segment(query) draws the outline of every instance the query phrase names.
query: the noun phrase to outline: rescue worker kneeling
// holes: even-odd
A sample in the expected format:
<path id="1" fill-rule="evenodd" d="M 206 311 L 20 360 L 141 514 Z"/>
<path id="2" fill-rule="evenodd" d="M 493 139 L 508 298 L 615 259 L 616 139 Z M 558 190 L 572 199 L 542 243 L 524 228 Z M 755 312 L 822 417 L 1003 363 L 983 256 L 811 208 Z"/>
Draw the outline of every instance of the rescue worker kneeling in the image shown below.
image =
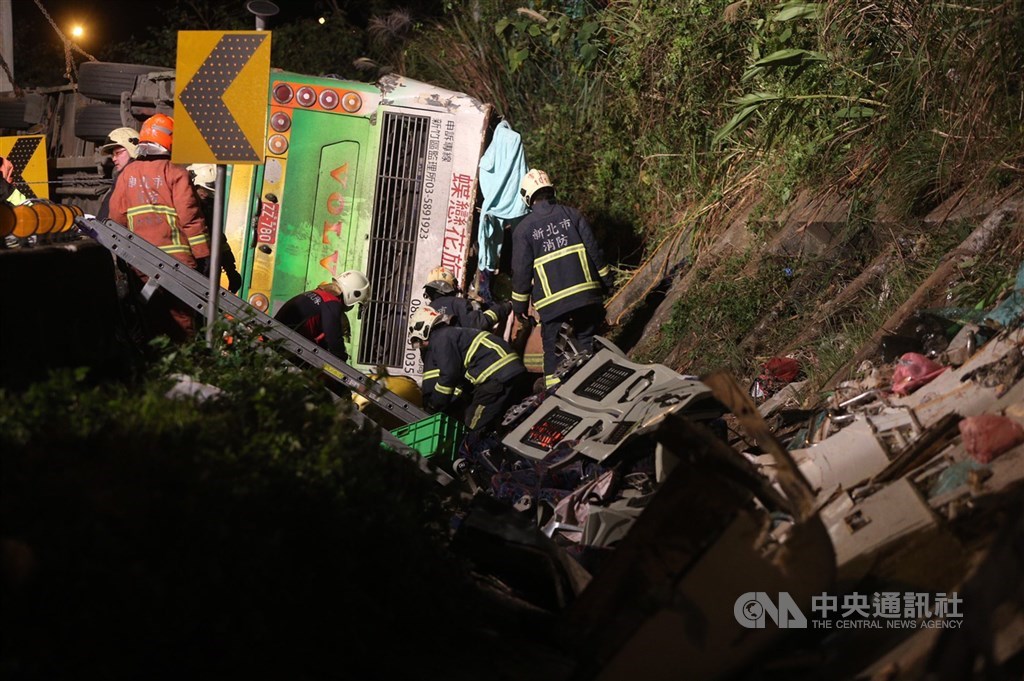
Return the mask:
<path id="1" fill-rule="evenodd" d="M 346 314 L 356 306 L 365 304 L 370 297 L 370 284 L 363 273 L 350 269 L 328 282 L 321 283 L 316 289 L 299 294 L 287 301 L 275 315 L 275 319 L 327 350 L 343 361 L 349 361 L 345 342 L 349 339 L 350 327 Z"/>
<path id="2" fill-rule="evenodd" d="M 459 400 L 463 387 L 469 390 L 469 405 L 465 412 L 464 421 L 470 430 L 480 430 L 500 419 L 508 408 L 529 394 L 532 382 L 520 358 L 502 338 L 490 332 L 448 325 L 446 317 L 427 305 L 415 311 L 410 319 L 409 338 L 412 346 L 420 349 L 423 365 L 422 389 L 424 402 L 428 409 L 453 415 L 459 411 Z"/>
<path id="3" fill-rule="evenodd" d="M 455 277 L 452 272 L 443 267 L 436 267 L 429 273 L 427 281 L 424 285 L 424 296 L 429 302 L 430 307 L 447 317 L 447 323 L 451 326 L 488 330 L 495 330 L 504 324 L 511 309 L 511 302 L 482 305 L 476 301 L 468 299 L 460 295 Z"/>

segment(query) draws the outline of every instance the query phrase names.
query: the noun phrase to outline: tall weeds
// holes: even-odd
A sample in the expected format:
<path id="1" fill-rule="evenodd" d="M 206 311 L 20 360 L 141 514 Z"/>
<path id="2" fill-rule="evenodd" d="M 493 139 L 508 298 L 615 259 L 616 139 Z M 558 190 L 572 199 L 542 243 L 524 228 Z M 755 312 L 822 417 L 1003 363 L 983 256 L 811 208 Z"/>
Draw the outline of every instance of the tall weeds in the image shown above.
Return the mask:
<path id="1" fill-rule="evenodd" d="M 495 104 L 523 136 L 529 162 L 550 170 L 563 196 L 585 210 L 606 240 L 631 230 L 652 247 L 687 232 L 697 266 L 708 266 L 715 238 L 756 195 L 761 204 L 753 215 L 770 215 L 806 187 L 857 198 L 866 205 L 888 204 L 890 215 L 915 218 L 964 188 L 1001 188 L 1024 178 L 1024 0 L 968 0 L 956 4 L 926 0 L 784 2 L 704 0 L 676 3 L 629 0 L 570 4 L 549 1 L 473 0 L 415 39 L 409 60 L 410 75 L 441 82 Z M 708 325 L 714 314 L 682 314 L 682 307 L 664 330 L 666 353 L 675 340 L 717 337 Z M 710 306 L 729 305 L 714 296 L 715 275 L 693 285 L 687 295 Z M 739 281 L 735 273 L 721 273 L 740 290 L 757 286 Z"/>

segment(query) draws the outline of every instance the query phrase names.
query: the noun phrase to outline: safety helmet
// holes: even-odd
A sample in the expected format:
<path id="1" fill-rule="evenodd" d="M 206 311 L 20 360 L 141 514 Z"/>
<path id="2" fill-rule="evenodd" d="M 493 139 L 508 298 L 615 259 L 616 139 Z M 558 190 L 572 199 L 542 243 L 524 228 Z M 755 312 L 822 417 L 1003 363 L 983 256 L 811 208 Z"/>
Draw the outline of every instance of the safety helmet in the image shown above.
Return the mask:
<path id="1" fill-rule="evenodd" d="M 435 323 L 443 320 L 443 315 L 432 307 L 425 305 L 419 308 L 411 315 L 409 325 L 409 338 L 410 342 L 427 340 Z"/>
<path id="2" fill-rule="evenodd" d="M 194 176 L 193 183 L 212 192 L 215 191 L 215 183 L 217 171 L 215 164 L 209 164 L 198 163 L 187 166 L 187 170 Z"/>
<path id="3" fill-rule="evenodd" d="M 533 196 L 539 190 L 546 187 L 554 187 L 548 175 L 545 171 L 538 169 L 530 169 L 521 181 L 520 194 L 523 201 L 529 207 L 532 203 Z"/>
<path id="4" fill-rule="evenodd" d="M 166 151 L 170 150 L 172 145 L 174 124 L 172 118 L 163 114 L 156 114 L 145 121 L 141 127 L 139 137 L 140 143 L 148 143 L 157 145 Z"/>
<path id="5" fill-rule="evenodd" d="M 370 298 L 370 283 L 365 275 L 359 271 L 349 270 L 334 278 L 334 282 L 340 287 L 342 294 L 342 301 L 347 307 L 352 307 L 358 303 L 364 303 Z"/>
<path id="6" fill-rule="evenodd" d="M 117 147 L 122 147 L 126 149 L 131 158 L 136 158 L 138 145 L 140 141 L 140 133 L 132 128 L 126 127 L 113 129 L 109 134 L 105 142 L 99 149 L 101 153 L 110 155 Z"/>
<path id="7" fill-rule="evenodd" d="M 424 289 L 429 289 L 434 291 L 441 295 L 449 295 L 455 292 L 457 287 L 457 283 L 454 274 L 443 266 L 439 266 L 431 270 L 428 274 L 427 281 L 424 285 Z"/>

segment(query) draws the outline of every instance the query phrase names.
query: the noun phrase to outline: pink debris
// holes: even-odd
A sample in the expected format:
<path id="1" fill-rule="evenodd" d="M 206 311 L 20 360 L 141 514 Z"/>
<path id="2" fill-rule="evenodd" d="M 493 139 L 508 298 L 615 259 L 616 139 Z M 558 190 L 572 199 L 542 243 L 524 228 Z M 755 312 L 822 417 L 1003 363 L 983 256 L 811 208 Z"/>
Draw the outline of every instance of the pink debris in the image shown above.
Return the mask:
<path id="1" fill-rule="evenodd" d="M 959 428 L 964 446 L 968 454 L 980 463 L 988 463 L 1004 452 L 1024 442 L 1024 428 L 1014 420 L 1004 416 L 992 414 L 983 414 L 967 418 L 960 421 Z"/>
<path id="2" fill-rule="evenodd" d="M 898 395 L 907 395 L 929 382 L 949 368 L 937 363 L 925 356 L 918 353 L 909 352 L 900 357 L 892 377 L 892 392 Z"/>

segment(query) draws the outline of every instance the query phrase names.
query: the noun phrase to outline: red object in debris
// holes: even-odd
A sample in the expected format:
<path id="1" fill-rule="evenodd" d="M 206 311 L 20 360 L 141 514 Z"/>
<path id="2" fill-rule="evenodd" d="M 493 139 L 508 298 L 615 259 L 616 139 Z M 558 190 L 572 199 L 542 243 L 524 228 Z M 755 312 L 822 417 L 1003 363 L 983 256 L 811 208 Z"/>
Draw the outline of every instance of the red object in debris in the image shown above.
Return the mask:
<path id="1" fill-rule="evenodd" d="M 984 414 L 965 418 L 959 422 L 959 429 L 967 453 L 977 461 L 987 464 L 1004 452 L 1024 442 L 1024 429 L 1015 421 L 1007 417 L 993 414 Z"/>
<path id="2" fill-rule="evenodd" d="M 918 353 L 909 352 L 901 356 L 897 362 L 897 366 L 893 373 L 892 380 L 892 391 L 898 395 L 907 395 L 926 384 L 945 371 L 948 367 L 943 366 Z"/>
<path id="3" fill-rule="evenodd" d="M 773 357 L 763 365 L 762 372 L 754 382 L 751 388 L 751 396 L 759 400 L 768 398 L 787 384 L 798 378 L 800 374 L 800 366 L 797 360 L 787 357 Z"/>
<path id="4" fill-rule="evenodd" d="M 795 380 L 799 374 L 800 370 L 800 366 L 796 359 L 785 357 L 773 357 L 765 363 L 762 378 L 768 378 L 783 383 L 789 383 Z"/>

